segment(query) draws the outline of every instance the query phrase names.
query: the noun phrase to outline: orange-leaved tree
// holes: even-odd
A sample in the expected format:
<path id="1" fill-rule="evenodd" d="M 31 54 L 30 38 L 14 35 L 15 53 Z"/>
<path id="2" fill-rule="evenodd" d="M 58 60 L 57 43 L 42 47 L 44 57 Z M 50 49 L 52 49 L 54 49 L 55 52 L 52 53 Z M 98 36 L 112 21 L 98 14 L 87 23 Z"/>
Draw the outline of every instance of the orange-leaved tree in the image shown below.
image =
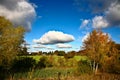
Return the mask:
<path id="1" fill-rule="evenodd" d="M 93 30 L 89 35 L 85 41 L 84 39 L 83 46 L 82 48 L 86 51 L 86 55 L 90 58 L 91 62 L 91 66 L 94 73 L 96 73 L 99 67 L 99 65 L 104 63 L 105 59 L 105 58 L 107 55 L 111 50 L 110 51 L 112 41 L 109 35 L 105 33 L 104 33 L 100 30 Z"/>

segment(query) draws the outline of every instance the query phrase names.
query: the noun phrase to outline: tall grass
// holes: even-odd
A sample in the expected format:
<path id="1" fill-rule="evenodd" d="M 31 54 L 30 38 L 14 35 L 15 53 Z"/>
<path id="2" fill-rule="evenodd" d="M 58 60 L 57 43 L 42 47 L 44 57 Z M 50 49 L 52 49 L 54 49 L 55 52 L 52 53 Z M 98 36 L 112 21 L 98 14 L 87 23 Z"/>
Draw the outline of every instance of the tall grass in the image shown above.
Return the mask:
<path id="1" fill-rule="evenodd" d="M 99 74 L 93 75 L 95 74 L 83 74 L 78 76 L 74 74 L 74 69 L 65 69 L 67 70 L 63 69 L 59 69 L 49 68 L 45 68 L 47 69 L 36 70 L 31 73 L 31 72 L 26 73 L 22 73 L 16 74 L 13 76 L 15 77 L 9 80 L 60 80 L 58 79 L 63 80 L 120 80 L 120 74 L 106 74 L 108 73 Z M 59 72 L 60 74 L 58 77 Z"/>
<path id="2" fill-rule="evenodd" d="M 13 76 L 13 80 L 22 79 L 31 79 L 29 78 L 36 79 L 46 79 L 50 78 L 57 79 L 59 75 L 61 77 L 59 78 L 64 78 L 68 76 L 72 76 L 74 73 L 74 69 L 72 68 L 64 69 L 66 68 L 46 68 L 44 69 L 37 69 L 33 71 L 29 72 L 21 73 L 17 73 Z"/>

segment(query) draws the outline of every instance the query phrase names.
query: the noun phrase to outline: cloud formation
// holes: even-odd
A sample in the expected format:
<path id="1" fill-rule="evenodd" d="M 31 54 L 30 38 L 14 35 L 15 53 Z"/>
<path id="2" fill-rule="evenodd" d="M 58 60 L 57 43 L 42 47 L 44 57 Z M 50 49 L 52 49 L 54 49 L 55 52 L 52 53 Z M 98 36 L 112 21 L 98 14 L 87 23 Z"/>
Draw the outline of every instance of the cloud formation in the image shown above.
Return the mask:
<path id="1" fill-rule="evenodd" d="M 90 35 L 90 33 L 87 33 L 84 37 L 83 35 L 82 41 L 83 43 L 86 39 L 87 41 L 87 39 Z"/>
<path id="2" fill-rule="evenodd" d="M 120 27 L 120 0 L 75 0 L 75 5 L 81 10 L 85 12 L 88 12 L 93 13 L 97 15 L 101 15 L 102 14 L 101 18 L 100 16 L 98 16 L 93 18 L 93 24 L 94 28 L 103 28 L 116 26 Z"/>
<path id="3" fill-rule="evenodd" d="M 70 42 L 75 40 L 75 39 L 72 35 L 66 34 L 62 32 L 56 31 L 50 31 L 46 33 L 39 39 L 34 39 L 33 42 L 46 45 L 49 44 L 54 44 L 61 43 L 65 43 Z"/>
<path id="4" fill-rule="evenodd" d="M 59 48 L 71 48 L 73 47 L 69 44 L 56 44 L 56 47 Z"/>
<path id="5" fill-rule="evenodd" d="M 48 48 L 44 45 L 36 44 L 37 45 L 32 45 L 33 48 Z"/>
<path id="6" fill-rule="evenodd" d="M 84 28 L 85 27 L 89 24 L 90 20 L 84 19 L 86 20 L 83 20 L 81 25 L 80 28 Z"/>
<path id="7" fill-rule="evenodd" d="M 109 23 L 101 16 L 95 16 L 92 21 L 93 27 L 94 28 L 104 28 L 108 27 Z"/>
<path id="8" fill-rule="evenodd" d="M 110 24 L 110 26 L 119 26 L 120 28 L 120 1 L 118 1 L 114 3 L 109 7 L 108 11 L 106 11 L 105 17 Z"/>
<path id="9" fill-rule="evenodd" d="M 35 19 L 36 13 L 34 8 L 31 3 L 30 3 L 26 0 L 0 0 L 0 16 L 3 16 L 8 19 L 16 26 L 21 26 L 25 27 L 26 31 L 32 30 L 31 29 L 31 25 L 34 19 Z"/>

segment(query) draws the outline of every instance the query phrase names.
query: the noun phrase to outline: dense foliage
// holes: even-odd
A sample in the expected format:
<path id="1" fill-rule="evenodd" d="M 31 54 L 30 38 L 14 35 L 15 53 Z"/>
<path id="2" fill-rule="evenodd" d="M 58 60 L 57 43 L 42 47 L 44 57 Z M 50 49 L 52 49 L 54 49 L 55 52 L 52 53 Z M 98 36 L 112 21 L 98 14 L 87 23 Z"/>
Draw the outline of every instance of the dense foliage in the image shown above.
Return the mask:
<path id="1" fill-rule="evenodd" d="M 120 66 L 119 60 L 117 58 L 119 54 L 119 51 L 117 47 L 116 49 L 116 44 L 112 41 L 108 34 L 104 33 L 103 32 L 99 30 L 97 31 L 98 30 L 93 30 L 88 37 L 83 43 L 83 49 L 84 49 L 86 53 L 86 57 L 87 56 L 89 57 L 91 61 L 93 66 L 92 65 L 93 69 L 92 67 L 94 73 L 96 73 L 99 67 L 100 70 L 100 67 L 102 71 L 106 71 L 105 67 L 108 67 L 106 68 L 111 67 L 107 65 L 113 65 L 113 64 L 118 66 L 119 64 Z M 120 69 L 114 68 L 118 71 Z"/>
<path id="2" fill-rule="evenodd" d="M 25 72 L 30 71 L 35 67 L 36 63 L 35 59 L 34 59 L 30 57 L 18 57 L 20 58 L 16 58 L 13 62 L 11 69 L 12 72 L 16 73 L 21 72 Z"/>

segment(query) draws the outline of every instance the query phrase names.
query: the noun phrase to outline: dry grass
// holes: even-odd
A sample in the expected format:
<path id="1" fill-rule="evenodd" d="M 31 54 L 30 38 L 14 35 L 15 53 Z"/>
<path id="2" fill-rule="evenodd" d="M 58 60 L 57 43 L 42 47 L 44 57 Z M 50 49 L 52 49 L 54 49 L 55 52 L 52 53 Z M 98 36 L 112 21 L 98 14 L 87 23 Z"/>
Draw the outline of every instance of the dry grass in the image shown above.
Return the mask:
<path id="1" fill-rule="evenodd" d="M 32 78 L 30 79 L 26 78 L 28 79 L 24 79 L 22 78 L 17 80 L 120 80 L 120 74 L 108 74 L 104 73 L 102 74 L 90 75 L 86 74 L 78 76 L 63 76 L 65 77 L 61 76 L 60 77 L 59 79 L 58 77 L 52 78 L 53 77 L 47 78 Z M 11 80 L 15 80 L 13 79 L 8 79 Z"/>

